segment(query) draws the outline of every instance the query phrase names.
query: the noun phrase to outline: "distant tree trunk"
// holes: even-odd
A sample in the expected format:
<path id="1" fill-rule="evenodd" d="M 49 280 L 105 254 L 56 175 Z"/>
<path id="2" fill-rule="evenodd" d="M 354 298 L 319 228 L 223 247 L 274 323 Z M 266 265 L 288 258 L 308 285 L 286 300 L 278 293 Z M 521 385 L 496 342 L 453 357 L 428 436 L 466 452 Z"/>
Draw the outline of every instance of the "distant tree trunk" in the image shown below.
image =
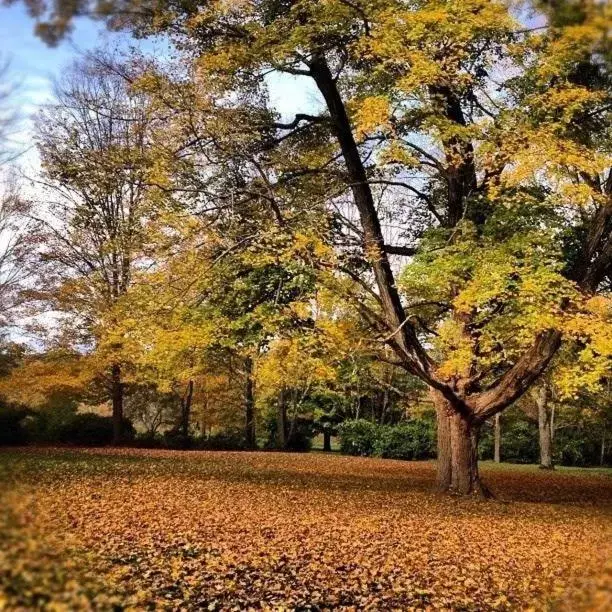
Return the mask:
<path id="1" fill-rule="evenodd" d="M 324 427 L 323 430 L 324 443 L 323 450 L 327 452 L 331 452 L 331 428 L 329 427 Z"/>
<path id="2" fill-rule="evenodd" d="M 298 409 L 298 389 L 291 390 L 291 404 L 292 408 L 291 413 L 291 423 L 290 421 L 287 437 L 287 444 L 292 444 L 294 440 L 296 425 L 297 425 Z"/>
<path id="3" fill-rule="evenodd" d="M 600 456 L 600 466 L 604 466 L 605 462 L 606 446 L 606 430 L 604 426 L 602 429 L 601 447 Z"/>
<path id="4" fill-rule="evenodd" d="M 121 368 L 119 364 L 114 364 L 111 369 L 111 386 L 112 408 L 113 438 L 112 442 L 114 446 L 120 445 L 123 440 L 123 397 L 124 393 L 123 384 L 121 378 Z"/>
<path id="5" fill-rule="evenodd" d="M 186 442 L 189 435 L 189 429 L 191 409 L 194 389 L 194 383 L 191 379 L 188 384 L 186 396 L 181 399 L 181 422 L 180 427 L 181 433 Z"/>
<path id="6" fill-rule="evenodd" d="M 246 443 L 249 448 L 255 448 L 256 446 L 255 412 L 254 397 L 253 370 L 253 363 L 251 358 L 247 358 L 245 361 L 245 373 L 246 377 L 245 386 L 245 437 Z"/>
<path id="7" fill-rule="evenodd" d="M 544 383 L 536 391 L 536 399 L 538 411 L 539 444 L 540 448 L 540 468 L 545 469 L 554 469 L 552 458 L 552 421 L 551 414 L 548 408 L 549 392 L 548 385 Z"/>
<path id="8" fill-rule="evenodd" d="M 441 491 L 454 493 L 460 495 L 472 495 L 482 497 L 488 496 L 489 492 L 480 480 L 478 468 L 478 447 L 479 425 L 471 423 L 460 414 L 451 409 L 447 400 L 436 391 L 432 391 L 432 397 L 436 407 L 438 430 L 438 487 Z"/>
<path id="9" fill-rule="evenodd" d="M 286 395 L 286 391 L 283 387 L 279 394 L 277 408 L 277 448 L 281 449 L 285 449 L 287 445 L 287 414 Z"/>
<path id="10" fill-rule="evenodd" d="M 385 421 L 387 410 L 389 403 L 389 391 L 386 387 L 383 392 L 382 403 L 381 414 L 380 419 L 380 423 L 382 426 L 385 422 Z"/>
<path id="11" fill-rule="evenodd" d="M 501 462 L 501 430 L 500 415 L 499 413 L 495 415 L 494 424 L 494 460 L 497 464 Z"/>

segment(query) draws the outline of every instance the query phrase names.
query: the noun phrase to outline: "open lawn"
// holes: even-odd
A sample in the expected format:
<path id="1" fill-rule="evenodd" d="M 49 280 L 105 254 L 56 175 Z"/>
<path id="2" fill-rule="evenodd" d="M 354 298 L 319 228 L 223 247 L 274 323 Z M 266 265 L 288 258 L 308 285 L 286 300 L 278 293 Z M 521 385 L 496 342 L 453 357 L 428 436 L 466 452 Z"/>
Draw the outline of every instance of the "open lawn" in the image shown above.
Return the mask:
<path id="1" fill-rule="evenodd" d="M 611 540 L 612 478 L 605 471 L 565 470 L 549 473 L 530 467 L 483 465 L 484 478 L 499 498 L 491 502 L 451 499 L 432 492 L 435 465 L 319 454 L 300 455 L 269 453 L 184 453 L 167 451 L 109 450 L 0 450 L 0 609 L 166 609 L 170 610 L 221 609 L 442 609 L 465 610 L 515 609 L 612 610 Z"/>

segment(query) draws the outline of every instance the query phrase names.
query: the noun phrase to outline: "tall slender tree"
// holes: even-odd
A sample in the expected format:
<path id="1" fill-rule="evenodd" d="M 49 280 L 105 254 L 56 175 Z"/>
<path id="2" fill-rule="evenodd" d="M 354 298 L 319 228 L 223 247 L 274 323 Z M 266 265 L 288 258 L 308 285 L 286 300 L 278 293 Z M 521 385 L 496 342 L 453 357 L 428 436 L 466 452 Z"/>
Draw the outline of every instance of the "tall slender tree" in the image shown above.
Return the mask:
<path id="1" fill-rule="evenodd" d="M 42 111 L 37 123 L 37 140 L 43 171 L 41 182 L 48 197 L 36 213 L 42 228 L 39 240 L 42 246 L 43 274 L 39 299 L 46 301 L 51 309 L 62 314 L 72 333 L 71 343 L 87 350 L 98 349 L 106 376 L 112 408 L 115 444 L 121 443 L 124 393 L 121 361 L 118 356 L 121 342 L 119 338 L 100 346 L 102 336 L 99 324 L 102 318 L 129 288 L 134 270 L 144 259 L 146 249 L 144 228 L 154 212 L 150 205 L 148 146 L 155 121 L 143 96 L 132 93 L 125 77 L 130 68 L 118 66 L 111 57 L 99 53 L 76 62 L 56 88 L 56 102 Z"/>

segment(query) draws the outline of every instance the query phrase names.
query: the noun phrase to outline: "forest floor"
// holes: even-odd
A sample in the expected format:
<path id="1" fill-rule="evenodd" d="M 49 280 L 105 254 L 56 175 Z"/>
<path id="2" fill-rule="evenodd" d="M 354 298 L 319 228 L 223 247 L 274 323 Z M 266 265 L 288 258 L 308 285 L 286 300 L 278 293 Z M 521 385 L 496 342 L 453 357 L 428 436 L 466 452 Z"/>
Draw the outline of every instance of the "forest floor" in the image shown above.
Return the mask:
<path id="1" fill-rule="evenodd" d="M 404 462 L 320 454 L 304 454 L 103 450 L 18 449 L 0 451 L 0 610 L 123 610 L 367 609 L 374 610 L 612 610 L 612 479 L 606 471 L 562 470 L 551 473 L 528 467 L 483 465 L 484 479 L 497 495 L 497 501 L 482 502 L 445 497 L 432 492 L 436 466 L 431 462 Z"/>

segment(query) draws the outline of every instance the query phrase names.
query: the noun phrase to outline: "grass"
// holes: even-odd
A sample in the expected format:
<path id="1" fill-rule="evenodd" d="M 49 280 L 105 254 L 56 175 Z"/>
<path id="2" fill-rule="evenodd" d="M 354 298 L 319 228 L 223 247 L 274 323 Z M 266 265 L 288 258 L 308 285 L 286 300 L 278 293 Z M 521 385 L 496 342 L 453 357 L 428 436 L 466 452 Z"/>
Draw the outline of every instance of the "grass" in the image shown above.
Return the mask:
<path id="1" fill-rule="evenodd" d="M 492 503 L 448 498 L 432 492 L 436 466 L 431 462 L 406 462 L 345 457 L 334 454 L 238 453 L 184 453 L 167 451 L 22 449 L 0 451 L 0 609 L 104 610 L 295 609 L 611 610 L 610 587 L 612 484 L 609 470 L 559 469 L 552 473 L 529 466 L 483 463 L 483 476 L 499 498 Z"/>

